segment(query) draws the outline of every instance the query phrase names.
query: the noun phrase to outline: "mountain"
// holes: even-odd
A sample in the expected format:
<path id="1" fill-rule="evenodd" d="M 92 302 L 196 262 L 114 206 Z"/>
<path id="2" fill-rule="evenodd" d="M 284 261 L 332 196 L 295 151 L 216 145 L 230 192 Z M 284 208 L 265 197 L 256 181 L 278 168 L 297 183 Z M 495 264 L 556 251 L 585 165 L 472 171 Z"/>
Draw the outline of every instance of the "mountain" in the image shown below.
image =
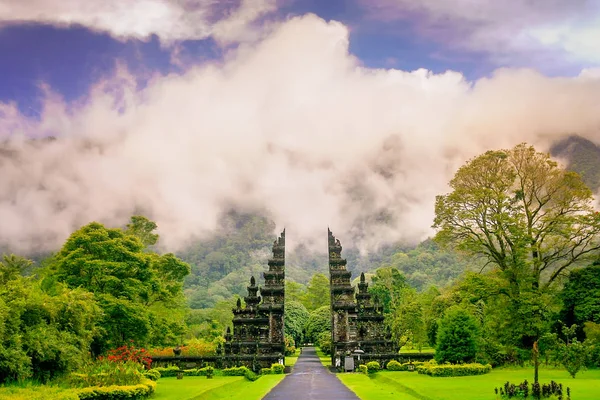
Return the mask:
<path id="1" fill-rule="evenodd" d="M 573 135 L 557 142 L 551 147 L 550 152 L 552 156 L 567 161 L 566 168 L 572 171 L 579 173 L 582 177 L 585 183 L 596 193 L 600 188 L 600 146 L 580 136 Z"/>

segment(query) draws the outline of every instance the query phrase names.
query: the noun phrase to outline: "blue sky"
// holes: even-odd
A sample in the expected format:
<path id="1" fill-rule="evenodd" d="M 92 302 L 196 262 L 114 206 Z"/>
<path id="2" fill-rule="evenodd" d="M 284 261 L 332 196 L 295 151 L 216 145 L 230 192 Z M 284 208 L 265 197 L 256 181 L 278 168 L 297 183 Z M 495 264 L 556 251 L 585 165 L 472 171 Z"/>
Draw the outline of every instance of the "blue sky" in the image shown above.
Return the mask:
<path id="1" fill-rule="evenodd" d="M 255 19 L 249 21 L 256 30 L 268 22 L 282 21 L 291 16 L 313 13 L 326 20 L 340 21 L 350 29 L 350 50 L 366 67 L 399 69 L 408 71 L 423 68 L 439 73 L 449 70 L 461 72 L 471 81 L 487 75 L 500 67 L 523 67 L 536 69 L 547 75 L 576 76 L 582 69 L 599 66 L 598 50 L 600 37 L 594 23 L 600 21 L 597 0 L 568 2 L 515 0 L 506 3 L 500 13 L 491 0 L 481 0 L 479 8 L 464 0 L 424 0 L 419 8 L 405 0 L 245 0 L 248 8 L 255 7 L 260 9 Z M 57 0 L 39 0 L 26 7 L 18 0 L 0 0 L 0 102 L 15 101 L 24 114 L 37 113 L 40 84 L 44 83 L 70 101 L 85 95 L 91 84 L 112 73 L 118 61 L 140 76 L 156 73 L 182 72 L 182 65 L 172 59 L 175 53 L 187 66 L 220 59 L 225 50 L 237 46 L 236 39 L 218 43 L 210 32 L 211 26 L 243 7 L 241 0 L 231 1 L 204 2 L 211 15 L 201 14 L 199 25 L 204 24 L 207 32 L 169 32 L 179 24 L 194 24 L 193 15 L 189 21 L 179 22 L 176 17 L 163 17 L 159 11 L 155 26 L 147 15 L 155 16 L 152 9 L 161 4 L 168 6 L 177 2 L 168 0 L 131 0 L 122 2 L 132 7 L 117 10 L 116 1 L 107 1 L 105 6 L 86 8 L 84 0 L 72 0 L 69 7 L 80 10 L 74 12 Z M 122 26 L 142 22 L 139 30 Z M 105 18 L 104 24 L 95 22 L 95 14 Z M 159 20 L 173 18 L 170 25 Z M 122 17 L 129 12 L 129 18 Z"/>

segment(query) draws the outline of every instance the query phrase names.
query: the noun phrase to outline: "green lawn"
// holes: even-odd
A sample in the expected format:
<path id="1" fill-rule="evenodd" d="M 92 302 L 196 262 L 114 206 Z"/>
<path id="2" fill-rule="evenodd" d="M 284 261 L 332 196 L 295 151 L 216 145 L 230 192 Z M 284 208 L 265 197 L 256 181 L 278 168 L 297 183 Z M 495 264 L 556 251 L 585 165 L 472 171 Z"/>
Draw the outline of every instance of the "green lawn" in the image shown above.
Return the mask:
<path id="1" fill-rule="evenodd" d="M 159 379 L 156 392 L 151 399 L 156 400 L 207 400 L 228 399 L 232 400 L 237 399 L 258 400 L 265 396 L 269 391 L 283 379 L 285 375 L 266 375 L 254 382 L 250 382 L 243 377 L 226 377 L 216 376 L 212 379 L 208 379 L 204 377 L 184 377 L 181 381 L 174 378 L 163 378 Z"/>
<path id="2" fill-rule="evenodd" d="M 517 384 L 526 379 L 531 383 L 533 376 L 533 369 L 497 369 L 486 375 L 467 377 L 460 377 L 436 378 L 425 375 L 420 375 L 415 372 L 379 372 L 373 379 L 358 373 L 338 374 L 339 379 L 358 395 L 363 400 L 379 399 L 434 400 L 495 400 L 494 387 L 499 387 L 507 381 Z M 571 388 L 573 400 L 598 400 L 600 391 L 600 370 L 591 370 L 580 372 L 575 379 L 571 378 L 566 371 L 549 369 L 540 371 L 540 383 L 546 383 L 553 380 Z"/>
<path id="3" fill-rule="evenodd" d="M 324 354 L 320 349 L 316 348 L 315 348 L 317 356 L 318 356 L 322 364 L 326 367 L 330 367 L 331 365 L 331 357 L 327 355 Z"/>
<path id="4" fill-rule="evenodd" d="M 294 355 L 288 356 L 285 357 L 285 365 L 288 366 L 294 366 L 300 354 L 300 349 L 297 349 Z"/>

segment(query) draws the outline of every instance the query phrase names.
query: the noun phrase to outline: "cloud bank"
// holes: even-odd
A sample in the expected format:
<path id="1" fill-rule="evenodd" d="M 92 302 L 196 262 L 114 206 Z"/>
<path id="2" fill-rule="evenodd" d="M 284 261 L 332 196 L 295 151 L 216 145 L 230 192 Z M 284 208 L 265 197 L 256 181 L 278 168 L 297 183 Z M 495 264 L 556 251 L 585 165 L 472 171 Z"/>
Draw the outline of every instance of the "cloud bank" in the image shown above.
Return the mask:
<path id="1" fill-rule="evenodd" d="M 351 236 L 365 249 L 393 240 L 419 241 L 430 233 L 435 195 L 446 192 L 448 180 L 467 159 L 491 148 L 507 148 L 525 140 L 543 150 L 554 139 L 574 131 L 595 141 L 600 128 L 600 77 L 591 70 L 575 78 L 549 78 L 530 70 L 498 70 L 493 77 L 470 82 L 456 71 L 435 75 L 425 70 L 366 69 L 348 50 L 349 38 L 347 27 L 309 15 L 288 20 L 258 43 L 242 45 L 229 53 L 223 62 L 197 65 L 178 75 L 157 76 L 141 88 L 136 86 L 136 78 L 122 68 L 113 78 L 97 83 L 86 98 L 68 104 L 47 88 L 40 119 L 31 119 L 21 114 L 13 104 L 0 104 L 0 136 L 7 138 L 0 151 L 0 239 L 18 250 L 49 249 L 59 245 L 74 229 L 94 219 L 112 225 L 122 225 L 133 212 L 142 212 L 158 222 L 163 244 L 173 250 L 192 236 L 205 234 L 215 228 L 219 213 L 232 207 L 248 211 L 267 211 L 280 227 L 286 226 L 290 240 L 322 238 L 327 224 L 345 243 Z M 54 136 L 57 140 L 28 140 Z"/>
<path id="2" fill-rule="evenodd" d="M 254 22 L 277 9 L 277 0 L 102 0 L 98 1 L 78 0 L 61 0 L 57 1 L 47 0 L 0 0 L 0 25 L 10 23 L 42 23 L 57 26 L 65 26 L 80 25 L 95 31 L 106 33 L 120 40 L 135 39 L 145 40 L 155 35 L 165 44 L 186 40 L 198 40 L 212 37 L 218 42 L 225 44 L 256 38 L 257 32 L 252 26 Z"/>
<path id="3" fill-rule="evenodd" d="M 418 1 L 404 0 L 359 0 L 374 18 L 392 21 L 406 21 L 416 25 L 422 34 L 456 48 L 488 54 L 495 62 L 503 64 L 515 58 L 537 58 L 548 63 L 565 62 L 564 57 L 575 63 L 589 63 L 600 64 L 600 3 L 596 0 L 509 0 L 505 1 L 489 0 L 422 0 Z"/>

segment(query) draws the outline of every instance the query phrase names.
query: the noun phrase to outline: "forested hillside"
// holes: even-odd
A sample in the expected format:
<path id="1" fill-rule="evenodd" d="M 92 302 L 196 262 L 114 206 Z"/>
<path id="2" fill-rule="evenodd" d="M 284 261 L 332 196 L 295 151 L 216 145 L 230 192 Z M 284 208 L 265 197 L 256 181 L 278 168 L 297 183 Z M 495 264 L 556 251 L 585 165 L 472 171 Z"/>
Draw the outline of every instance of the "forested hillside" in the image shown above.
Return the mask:
<path id="1" fill-rule="evenodd" d="M 585 183 L 595 192 L 600 188 L 600 147 L 587 139 L 577 136 L 571 136 L 558 142 L 552 146 L 551 151 L 552 156 L 567 160 L 566 168 L 579 173 L 582 177 Z"/>

